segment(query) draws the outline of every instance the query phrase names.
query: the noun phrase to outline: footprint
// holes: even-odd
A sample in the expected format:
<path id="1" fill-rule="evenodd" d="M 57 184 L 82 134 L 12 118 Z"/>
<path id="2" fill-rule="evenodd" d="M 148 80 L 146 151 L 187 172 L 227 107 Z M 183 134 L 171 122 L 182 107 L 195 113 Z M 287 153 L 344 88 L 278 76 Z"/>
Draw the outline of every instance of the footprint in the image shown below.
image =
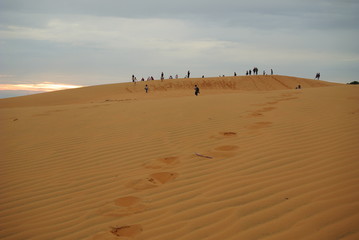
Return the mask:
<path id="1" fill-rule="evenodd" d="M 212 158 L 213 158 L 217 159 L 215 158 L 231 157 L 236 155 L 237 154 L 236 151 L 237 149 L 238 151 L 239 147 L 235 145 L 225 145 L 217 147 L 210 151 L 204 154 L 207 156 L 209 156 Z"/>
<path id="2" fill-rule="evenodd" d="M 272 125 L 272 122 L 257 122 L 249 126 L 246 127 L 249 129 L 254 130 L 263 128 L 268 127 Z"/>
<path id="3" fill-rule="evenodd" d="M 116 236 L 121 237 L 125 237 L 132 238 L 134 237 L 143 231 L 143 230 L 142 226 L 138 224 L 139 225 L 132 225 L 117 227 L 119 226 L 112 227 L 110 232 Z"/>
<path id="4" fill-rule="evenodd" d="M 178 174 L 177 173 L 165 172 L 160 172 L 158 173 L 154 173 L 150 175 L 150 179 L 152 179 L 156 182 L 161 183 L 159 184 L 164 184 L 168 182 L 172 181 L 176 178 Z"/>
<path id="5" fill-rule="evenodd" d="M 234 137 L 238 134 L 235 132 L 221 132 L 220 134 L 226 137 Z"/>
<path id="6" fill-rule="evenodd" d="M 225 138 L 229 138 L 238 136 L 237 135 L 237 133 L 236 132 L 228 131 L 226 132 L 221 132 L 217 133 L 219 134 L 219 136 L 217 135 L 213 136 L 215 135 L 210 136 L 210 138 L 220 139 Z"/>
<path id="7" fill-rule="evenodd" d="M 154 188 L 158 186 L 166 183 L 172 181 L 177 178 L 178 174 L 177 173 L 167 172 L 160 172 L 158 173 L 154 173 L 150 175 L 145 179 L 140 179 L 132 181 L 127 184 L 127 187 L 131 188 L 135 190 L 144 190 Z"/>
<path id="8" fill-rule="evenodd" d="M 124 207 L 129 207 L 134 205 L 138 203 L 141 200 L 137 197 L 132 196 L 129 196 L 125 197 L 119 198 L 114 201 L 116 205 Z"/>
<path id="9" fill-rule="evenodd" d="M 149 163 L 142 164 L 145 168 L 156 169 L 172 167 L 176 165 L 180 162 L 178 159 L 178 157 L 166 157 L 164 158 L 160 158 Z"/>
<path id="10" fill-rule="evenodd" d="M 146 209 L 146 205 L 142 204 L 142 202 L 140 198 L 132 196 L 125 196 L 127 197 L 122 197 L 117 199 L 112 202 L 107 204 L 99 209 L 99 213 L 102 215 L 107 216 L 112 216 L 116 217 L 121 216 L 125 216 L 141 212 L 145 210 Z"/>

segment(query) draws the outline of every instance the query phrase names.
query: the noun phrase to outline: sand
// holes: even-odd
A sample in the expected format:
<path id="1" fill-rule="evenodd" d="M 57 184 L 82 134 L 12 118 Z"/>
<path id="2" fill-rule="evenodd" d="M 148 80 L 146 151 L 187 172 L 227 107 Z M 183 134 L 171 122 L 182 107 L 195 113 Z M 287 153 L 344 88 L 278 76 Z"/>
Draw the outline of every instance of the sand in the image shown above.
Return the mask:
<path id="1" fill-rule="evenodd" d="M 0 214 L 0 239 L 84 239 L 88 240 L 103 239 L 154 239 L 158 240 L 241 239 L 359 239 L 359 123 L 359 87 L 285 76 L 249 76 L 239 77 L 171 80 L 96 86 L 0 100 L 1 151 Z M 193 84 L 199 84 L 201 96 L 194 96 Z M 150 93 L 144 94 L 144 84 L 150 85 Z M 293 89 L 299 84 L 303 87 L 299 90 Z"/>

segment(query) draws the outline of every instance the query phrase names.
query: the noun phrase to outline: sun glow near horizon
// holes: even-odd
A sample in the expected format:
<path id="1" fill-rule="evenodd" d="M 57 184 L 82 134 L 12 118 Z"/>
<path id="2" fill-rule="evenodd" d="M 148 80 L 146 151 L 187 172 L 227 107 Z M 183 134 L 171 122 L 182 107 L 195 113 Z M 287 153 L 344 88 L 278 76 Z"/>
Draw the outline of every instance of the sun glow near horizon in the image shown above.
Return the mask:
<path id="1" fill-rule="evenodd" d="M 48 82 L 41 82 L 43 83 L 27 84 L 0 84 L 0 90 L 10 90 L 8 91 L 15 90 L 13 91 L 21 90 L 25 91 L 44 92 L 48 92 L 61 90 L 79 88 L 84 86 L 78 85 L 73 85 L 60 83 Z"/>

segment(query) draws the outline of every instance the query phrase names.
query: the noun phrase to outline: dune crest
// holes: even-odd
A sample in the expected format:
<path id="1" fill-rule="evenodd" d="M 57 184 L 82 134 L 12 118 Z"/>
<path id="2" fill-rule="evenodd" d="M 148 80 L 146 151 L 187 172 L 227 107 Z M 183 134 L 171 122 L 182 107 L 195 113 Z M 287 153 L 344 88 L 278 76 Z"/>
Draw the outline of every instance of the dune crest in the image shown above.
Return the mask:
<path id="1" fill-rule="evenodd" d="M 179 79 L 166 79 L 163 81 L 158 80 L 133 83 L 123 83 L 102 85 L 71 89 L 33 95 L 4 99 L 0 99 L 0 108 L 11 107 L 44 106 L 72 104 L 105 102 L 109 103 L 114 102 L 129 102 L 145 98 L 159 98 L 175 96 L 177 97 L 193 95 L 192 91 L 195 84 L 199 84 L 202 94 L 215 94 L 219 92 L 238 91 L 263 91 L 276 90 L 295 89 L 299 84 L 304 88 L 335 86 L 341 85 L 339 84 L 316 80 L 277 75 L 253 76 L 221 77 L 201 78 Z M 144 94 L 144 88 L 146 84 L 149 86 L 149 94 Z"/>

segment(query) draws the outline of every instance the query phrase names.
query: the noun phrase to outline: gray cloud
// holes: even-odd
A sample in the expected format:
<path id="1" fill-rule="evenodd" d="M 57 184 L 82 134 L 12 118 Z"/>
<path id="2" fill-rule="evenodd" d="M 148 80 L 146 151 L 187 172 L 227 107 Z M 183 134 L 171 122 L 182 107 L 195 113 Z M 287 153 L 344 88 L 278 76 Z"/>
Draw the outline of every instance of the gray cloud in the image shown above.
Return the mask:
<path id="1" fill-rule="evenodd" d="M 208 1 L 200 0 L 166 1 L 162 0 L 142 1 L 107 0 L 103 1 L 91 0 L 65 0 L 61 1 L 39 0 L 1 0 L 0 5 L 0 56 L 0 75 L 10 75 L 15 77 L 0 79 L 4 83 L 60 80 L 65 83 L 86 85 L 99 84 L 121 81 L 127 81 L 132 74 L 145 77 L 163 72 L 182 75 L 189 69 L 197 76 L 206 75 L 231 74 L 235 71 L 242 73 L 256 65 L 262 68 L 277 68 L 277 73 L 307 77 L 319 72 L 328 80 L 345 82 L 356 79 L 358 74 L 359 52 L 357 41 L 359 34 L 358 20 L 359 2 L 352 1 L 319 0 L 315 1 L 303 0 L 240 1 L 236 0 Z"/>

